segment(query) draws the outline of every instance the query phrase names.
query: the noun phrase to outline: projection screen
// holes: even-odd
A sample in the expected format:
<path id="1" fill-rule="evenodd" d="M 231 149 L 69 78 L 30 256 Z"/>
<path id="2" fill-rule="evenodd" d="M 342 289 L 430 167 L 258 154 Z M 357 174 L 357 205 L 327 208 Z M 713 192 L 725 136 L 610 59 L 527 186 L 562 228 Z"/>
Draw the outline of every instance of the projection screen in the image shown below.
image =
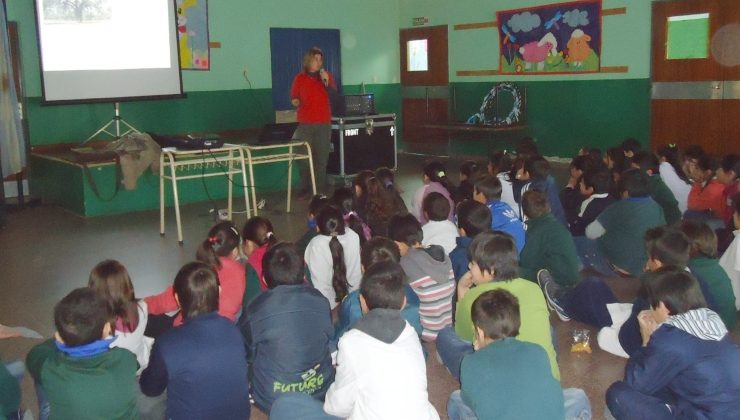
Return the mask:
<path id="1" fill-rule="evenodd" d="M 182 96 L 182 86 L 178 47 L 176 14 L 174 0 L 35 0 L 43 95 L 44 103 L 123 101 L 141 98 Z"/>

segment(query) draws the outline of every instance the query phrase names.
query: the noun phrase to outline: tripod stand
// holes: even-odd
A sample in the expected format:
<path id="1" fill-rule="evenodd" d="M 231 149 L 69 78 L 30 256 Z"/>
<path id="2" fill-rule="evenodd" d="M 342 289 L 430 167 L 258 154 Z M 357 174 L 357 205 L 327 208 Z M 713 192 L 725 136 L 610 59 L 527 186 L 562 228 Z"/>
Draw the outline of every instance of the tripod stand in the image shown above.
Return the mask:
<path id="1" fill-rule="evenodd" d="M 121 138 L 122 136 L 132 132 L 139 133 L 137 129 L 124 120 L 120 115 L 120 106 L 119 102 L 114 102 L 114 115 L 112 119 L 106 124 L 85 140 L 82 144 L 84 144 L 91 140 L 101 133 L 105 133 L 117 139 Z M 115 125 L 115 134 L 108 131 L 108 129 L 111 125 Z M 123 124 L 129 129 L 121 134 L 121 124 Z"/>

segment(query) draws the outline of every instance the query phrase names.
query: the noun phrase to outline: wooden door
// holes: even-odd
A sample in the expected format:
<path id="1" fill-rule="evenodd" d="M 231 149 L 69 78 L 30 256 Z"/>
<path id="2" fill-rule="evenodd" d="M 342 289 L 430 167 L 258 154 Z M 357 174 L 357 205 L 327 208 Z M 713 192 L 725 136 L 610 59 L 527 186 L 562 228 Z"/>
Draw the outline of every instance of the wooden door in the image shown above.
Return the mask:
<path id="1" fill-rule="evenodd" d="M 446 25 L 400 30 L 400 53 L 402 96 L 402 111 L 403 141 L 413 143 L 447 143 L 446 132 L 424 128 L 425 124 L 446 124 L 449 119 L 449 81 L 448 58 L 448 29 Z"/>
<path id="2" fill-rule="evenodd" d="M 732 27 L 740 23 L 740 2 L 733 0 L 683 0 L 679 1 L 653 3 L 652 28 L 652 68 L 651 137 L 653 148 L 670 143 L 677 143 L 682 149 L 691 144 L 699 144 L 710 153 L 721 154 L 740 151 L 737 126 L 732 122 L 740 113 L 740 65 L 728 65 L 727 48 L 723 48 L 721 40 L 728 32 L 738 38 Z"/>

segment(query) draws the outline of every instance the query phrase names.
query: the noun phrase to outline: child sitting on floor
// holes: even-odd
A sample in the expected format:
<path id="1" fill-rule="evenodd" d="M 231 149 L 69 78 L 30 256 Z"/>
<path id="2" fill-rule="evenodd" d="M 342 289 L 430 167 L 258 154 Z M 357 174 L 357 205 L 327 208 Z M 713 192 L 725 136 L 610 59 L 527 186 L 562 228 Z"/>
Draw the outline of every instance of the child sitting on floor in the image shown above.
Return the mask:
<path id="1" fill-rule="evenodd" d="M 524 248 L 526 239 L 525 232 L 525 226 L 511 207 L 501 200 L 502 189 L 502 185 L 499 178 L 490 175 L 483 177 L 477 181 L 475 185 L 474 196 L 475 201 L 486 205 L 491 213 L 491 229 L 506 232 L 514 238 L 519 253 Z"/>
<path id="2" fill-rule="evenodd" d="M 552 377 L 548 357 L 544 350 L 538 345 L 516 339 L 521 324 L 518 299 L 506 290 L 491 290 L 480 295 L 473 304 L 471 315 L 475 329 L 474 352 L 463 359 L 461 370 L 461 390 L 453 392 L 448 403 L 449 420 L 468 419 L 513 419 L 574 418 L 564 412 L 564 397 L 558 381 Z M 579 395 L 581 402 L 579 410 L 590 411 L 583 390 L 567 390 L 568 394 Z M 537 404 L 532 403 L 532 395 L 537 395 Z M 490 392 L 497 389 L 507 392 Z"/>
<path id="3" fill-rule="evenodd" d="M 678 203 L 679 211 L 683 214 L 687 209 L 687 202 L 689 193 L 691 189 L 690 181 L 682 166 L 678 148 L 674 143 L 657 148 L 657 154 L 660 162 L 659 167 L 659 175 L 668 188 L 670 189 Z"/>
<path id="4" fill-rule="evenodd" d="M 278 239 L 275 235 L 273 226 L 269 219 L 262 217 L 256 216 L 247 220 L 242 230 L 243 246 L 243 250 L 248 259 L 247 274 L 247 294 L 250 299 L 259 293 L 255 289 L 255 278 L 258 282 L 260 292 L 268 289 L 267 285 L 263 277 L 262 262 L 264 255 L 271 246 L 278 243 Z"/>
<path id="5" fill-rule="evenodd" d="M 659 163 L 658 159 L 652 152 L 635 152 L 632 161 L 632 167 L 637 168 L 644 172 L 648 177 L 650 194 L 654 201 L 659 204 L 662 209 L 667 224 L 672 225 L 680 221 L 683 213 L 679 209 L 678 202 L 671 191 L 664 183 L 658 173 L 659 167 Z"/>
<path id="6" fill-rule="evenodd" d="M 521 188 L 518 202 L 520 206 L 519 210 L 522 215 L 522 219 L 525 219 L 521 206 L 521 197 L 528 189 L 533 188 L 538 189 L 546 194 L 548 198 L 553 216 L 566 227 L 568 226 L 564 209 L 560 200 L 559 193 L 555 184 L 554 178 L 550 175 L 551 168 L 549 163 L 543 156 L 535 156 L 525 160 L 521 169 L 517 174 L 518 180 L 527 183 Z"/>
<path id="7" fill-rule="evenodd" d="M 343 215 L 346 226 L 356 232 L 360 240 L 360 245 L 361 245 L 371 238 L 371 231 L 367 224 L 358 216 L 357 209 L 356 200 L 351 188 L 336 188 L 332 197 L 333 204 L 341 210 Z"/>
<path id="8" fill-rule="evenodd" d="M 436 420 L 440 417 L 429 400 L 425 362 L 420 342 L 413 328 L 401 317 L 400 310 L 405 305 L 404 282 L 405 273 L 398 264 L 390 261 L 375 263 L 364 273 L 360 288 L 360 297 L 364 317 L 340 339 L 338 347 L 336 379 L 329 389 L 323 405 L 302 394 L 286 395 L 276 401 L 270 413 L 271 420 L 290 420 L 298 418 L 323 419 L 349 418 L 374 420 L 389 419 L 420 420 Z"/>
<path id="9" fill-rule="evenodd" d="M 449 255 L 452 265 L 456 282 L 469 270 L 468 266 L 470 261 L 468 254 L 468 248 L 474 237 L 480 233 L 491 229 L 492 221 L 491 211 L 484 204 L 471 200 L 465 200 L 459 204 L 457 209 L 458 229 L 459 236 L 456 240 L 456 247 Z"/>
<path id="10" fill-rule="evenodd" d="M 731 284 L 734 292 L 736 309 L 740 310 L 740 197 L 734 203 L 733 223 L 734 227 L 734 238 L 730 245 L 719 260 L 720 266 L 724 269 L 731 281 Z"/>
<path id="11" fill-rule="evenodd" d="M 621 199 L 607 207 L 595 220 L 586 227 L 586 236 L 590 239 L 596 239 L 598 244 L 593 268 L 605 275 L 612 275 L 615 271 L 625 274 L 636 276 L 640 274 L 645 266 L 646 260 L 644 237 L 646 231 L 650 228 L 666 224 L 661 207 L 650 197 L 649 181 L 644 173 L 637 169 L 631 169 L 624 172 L 620 178 Z"/>
<path id="12" fill-rule="evenodd" d="M 422 226 L 424 240 L 422 242 L 423 246 L 436 245 L 442 246 L 447 255 L 454 249 L 456 240 L 458 236 L 457 228 L 454 223 L 447 219 L 450 210 L 448 201 L 443 195 L 433 192 L 426 196 L 423 202 L 423 207 L 424 213 L 429 221 Z"/>
<path id="13" fill-rule="evenodd" d="M 497 177 L 501 183 L 502 187 L 502 191 L 500 200 L 510 206 L 515 212 L 517 217 L 520 217 L 518 204 L 514 197 L 513 184 L 516 174 L 516 170 L 513 170 L 513 162 L 511 157 L 506 150 L 493 152 L 489 157 L 488 170 L 488 174 Z"/>
<path id="14" fill-rule="evenodd" d="M 708 309 L 697 281 L 682 268 L 666 266 L 650 274 L 645 284 L 650 308 L 640 312 L 639 318 L 642 346 L 633 353 L 625 369 L 624 380 L 614 383 L 606 392 L 607 405 L 615 419 L 654 418 L 740 418 L 740 350 L 732 341 L 725 326 L 717 314 Z"/>
<path id="15" fill-rule="evenodd" d="M 441 246 L 433 245 L 426 247 L 422 246 L 423 236 L 423 231 L 420 224 L 413 215 L 409 214 L 404 216 L 394 216 L 391 220 L 389 226 L 389 236 L 399 247 L 401 258 L 401 264 L 408 277 L 408 283 L 420 298 L 420 305 L 419 312 L 423 329 L 422 338 L 426 341 L 434 341 L 439 330 L 452 323 L 452 298 L 455 287 L 454 276 L 449 258 Z"/>
<path id="16" fill-rule="evenodd" d="M 464 356 L 473 352 L 472 343 L 475 337 L 475 330 L 471 317 L 471 309 L 476 298 L 487 291 L 497 289 L 507 290 L 518 298 L 521 311 L 521 326 L 518 337 L 522 341 L 540 345 L 548 355 L 552 376 L 559 380 L 560 374 L 552 341 L 548 309 L 540 288 L 530 281 L 520 278 L 518 272 L 518 255 L 513 239 L 507 234 L 500 232 L 484 232 L 477 235 L 470 245 L 469 254 L 471 258 L 470 271 L 461 278 L 457 287 L 457 305 L 454 329 L 450 326 L 439 332 L 436 345 L 439 357 L 445 366 L 455 378 L 459 379 L 460 365 Z"/>
<path id="17" fill-rule="evenodd" d="M 137 363 L 134 354 L 122 348 L 110 348 L 110 344 L 115 340 L 111 323 L 115 318 L 107 303 L 89 288 L 80 288 L 72 291 L 57 304 L 54 310 L 54 320 L 57 330 L 54 338 L 34 347 L 27 355 L 26 364 L 37 386 L 41 419 L 53 418 L 66 419 L 127 419 L 138 418 L 136 395 L 136 377 Z"/>
<path id="18" fill-rule="evenodd" d="M 303 255 L 308 244 L 314 237 L 318 235 L 316 219 L 316 216 L 322 207 L 330 204 L 329 199 L 324 195 L 316 195 L 309 201 L 307 216 L 307 229 L 303 236 L 299 240 L 294 243 L 300 255 Z"/>
<path id="19" fill-rule="evenodd" d="M 452 195 L 453 201 L 457 204 L 467 199 L 473 199 L 473 192 L 475 179 L 478 175 L 478 165 L 475 161 L 469 160 L 464 162 L 460 167 L 459 175 L 460 183 L 454 190 Z"/>
<path id="20" fill-rule="evenodd" d="M 437 192 L 443 195 L 450 203 L 450 210 L 448 218 L 452 222 L 453 216 L 454 203 L 450 197 L 449 184 L 446 173 L 446 169 L 441 162 L 433 161 L 426 164 L 423 169 L 423 185 L 415 193 L 413 197 L 412 208 L 412 213 L 421 224 L 425 224 L 428 219 L 424 216 L 422 207 L 424 198 L 431 192 Z"/>
<path id="21" fill-rule="evenodd" d="M 304 261 L 292 244 L 280 243 L 269 249 L 264 258 L 264 273 L 269 289 L 250 302 L 238 324 L 245 341 L 249 366 L 250 389 L 256 405 L 267 414 L 275 399 L 285 392 L 302 392 L 322 400 L 329 386 L 334 381 L 334 370 L 331 359 L 330 344 L 333 333 L 329 304 L 322 294 L 304 281 Z"/>
<path id="22" fill-rule="evenodd" d="M 724 227 L 727 208 L 726 198 L 724 194 L 725 186 L 715 178 L 716 172 L 718 168 L 718 163 L 712 156 L 705 154 L 696 159 L 695 164 L 690 165 L 690 175 L 693 181 L 692 187 L 688 197 L 687 210 L 683 217 L 704 221 L 709 224 L 711 228 L 715 230 Z"/>

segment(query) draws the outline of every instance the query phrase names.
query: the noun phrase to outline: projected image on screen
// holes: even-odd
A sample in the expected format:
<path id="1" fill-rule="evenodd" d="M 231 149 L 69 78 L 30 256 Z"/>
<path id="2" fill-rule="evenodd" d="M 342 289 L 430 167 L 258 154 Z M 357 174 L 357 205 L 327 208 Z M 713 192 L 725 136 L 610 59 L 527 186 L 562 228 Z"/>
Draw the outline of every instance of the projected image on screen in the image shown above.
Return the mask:
<path id="1" fill-rule="evenodd" d="M 178 58 L 174 1 L 170 0 L 36 0 L 37 21 L 45 101 L 49 102 L 94 99 L 176 95 L 182 93 Z"/>

